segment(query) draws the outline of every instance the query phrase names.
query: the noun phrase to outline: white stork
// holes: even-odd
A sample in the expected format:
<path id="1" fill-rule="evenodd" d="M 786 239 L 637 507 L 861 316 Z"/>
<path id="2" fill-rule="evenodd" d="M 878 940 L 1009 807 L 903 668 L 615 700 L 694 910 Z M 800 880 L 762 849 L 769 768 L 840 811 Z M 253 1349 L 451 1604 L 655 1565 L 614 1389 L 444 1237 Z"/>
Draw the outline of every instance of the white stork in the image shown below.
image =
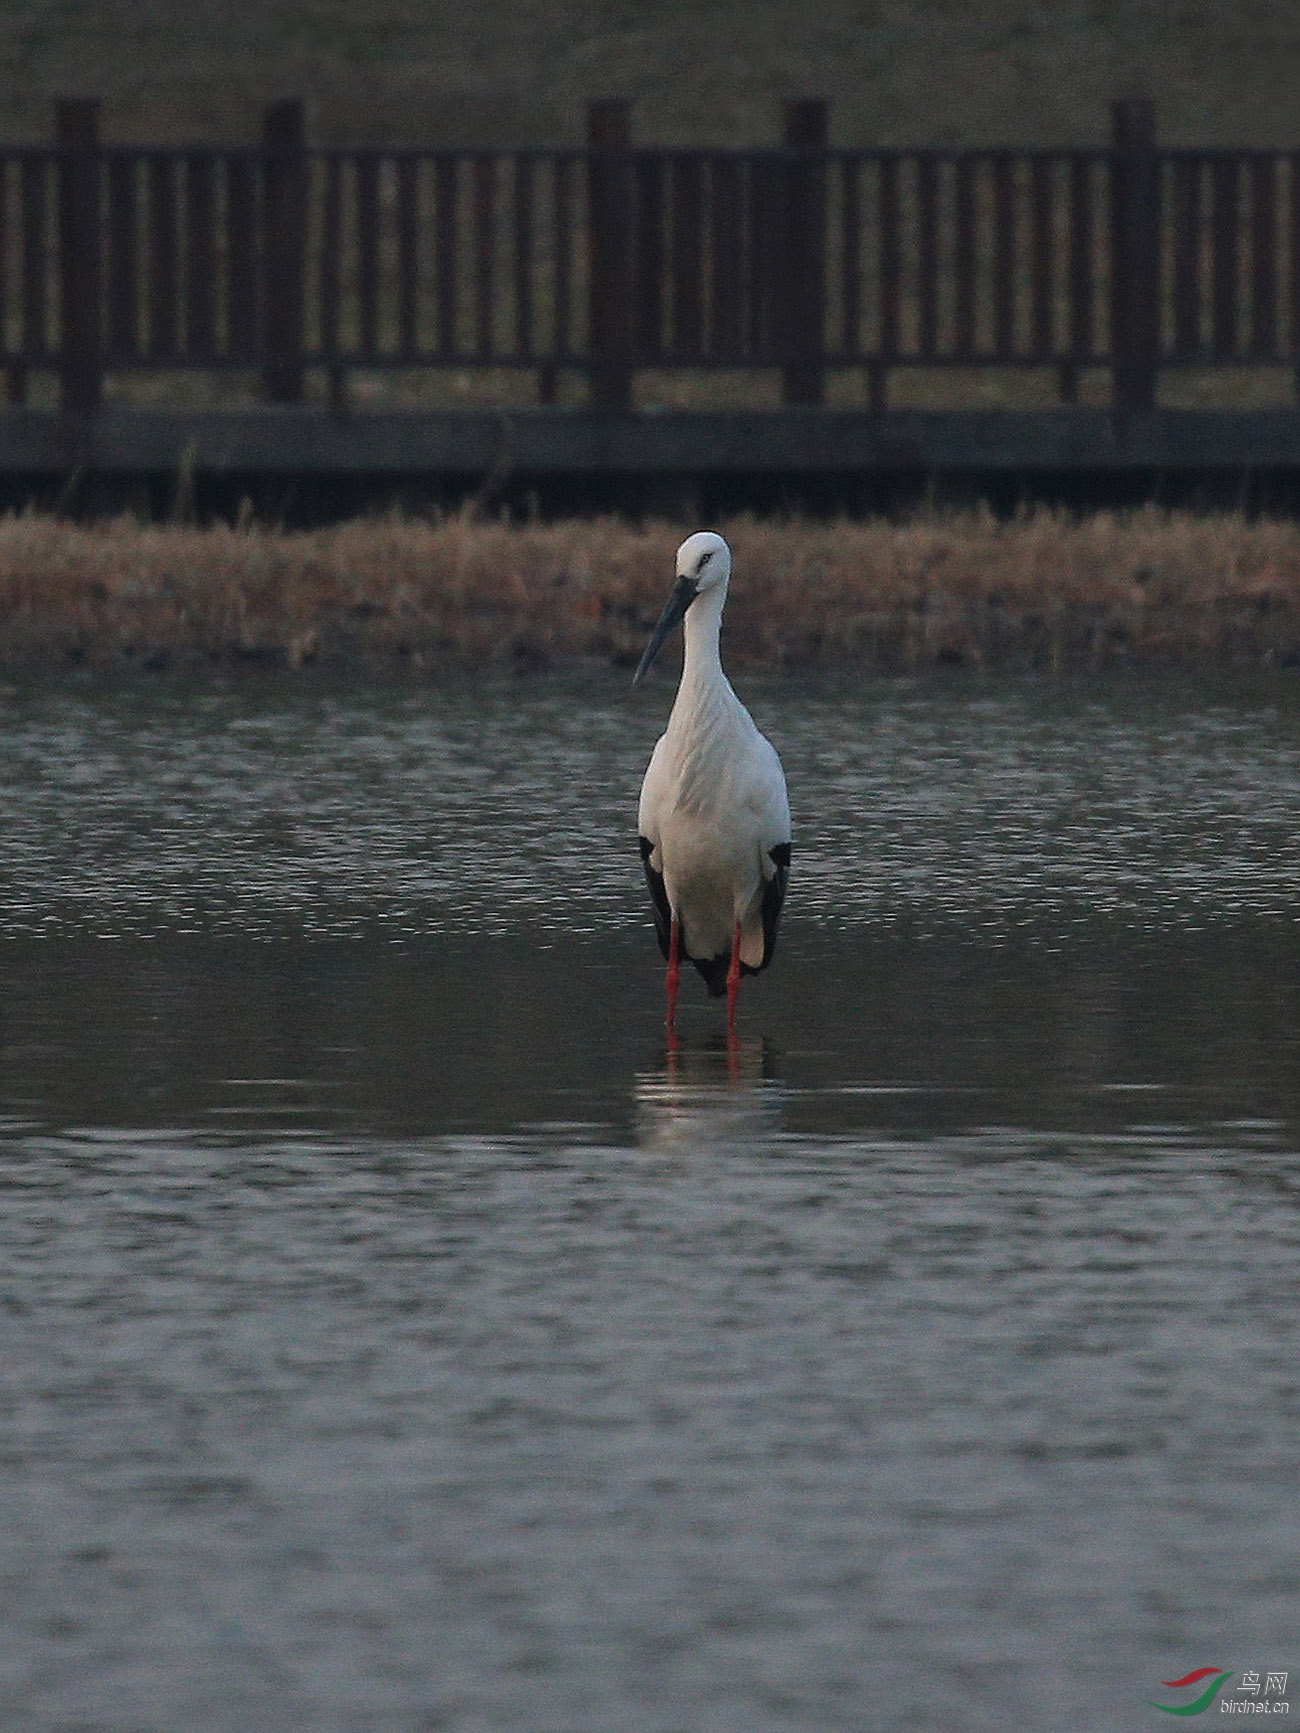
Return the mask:
<path id="1" fill-rule="evenodd" d="M 732 1032 L 740 978 L 764 969 L 772 958 L 789 871 L 791 836 L 788 796 L 779 758 L 733 690 L 720 664 L 719 633 L 731 567 L 730 549 L 720 534 L 699 531 L 677 549 L 676 584 L 633 678 L 639 682 L 674 625 L 684 620 L 685 658 L 680 684 L 666 731 L 656 744 L 641 790 L 638 820 L 640 847 L 661 949 L 666 959 L 667 1024 L 672 1037 L 681 956 L 695 963 L 713 997 L 726 992 L 728 1030 Z"/>

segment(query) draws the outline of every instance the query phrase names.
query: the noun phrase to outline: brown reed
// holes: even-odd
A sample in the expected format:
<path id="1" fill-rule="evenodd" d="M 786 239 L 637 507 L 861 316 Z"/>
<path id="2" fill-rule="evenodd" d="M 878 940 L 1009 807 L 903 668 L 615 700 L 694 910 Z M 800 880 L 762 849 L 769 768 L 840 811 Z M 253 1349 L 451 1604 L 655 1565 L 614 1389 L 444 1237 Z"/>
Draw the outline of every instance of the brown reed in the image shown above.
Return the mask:
<path id="1" fill-rule="evenodd" d="M 635 661 L 668 590 L 681 526 L 607 519 L 515 526 L 454 516 L 438 521 L 378 517 L 307 532 L 146 525 L 127 517 L 88 527 L 26 513 L 0 520 L 0 664 L 165 667 L 257 661 L 294 668 L 315 664 L 414 670 L 454 666 L 536 669 L 594 658 L 626 667 Z M 1074 516 L 1043 508 L 1003 521 L 986 512 L 936 513 L 904 522 L 769 522 L 743 517 L 721 524 L 736 556 L 724 645 L 731 665 L 779 669 L 841 664 L 889 670 L 935 665 L 1089 668 L 1109 663 L 1279 665 L 1300 664 L 1300 524 L 1233 515 L 1203 516 L 1150 509 Z"/>

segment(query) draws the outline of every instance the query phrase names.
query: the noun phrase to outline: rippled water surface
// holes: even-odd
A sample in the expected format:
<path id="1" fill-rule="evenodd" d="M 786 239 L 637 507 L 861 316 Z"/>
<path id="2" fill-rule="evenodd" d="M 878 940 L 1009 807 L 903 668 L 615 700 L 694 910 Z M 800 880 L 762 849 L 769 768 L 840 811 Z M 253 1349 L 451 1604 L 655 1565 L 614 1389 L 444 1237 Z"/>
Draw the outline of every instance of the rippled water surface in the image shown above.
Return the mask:
<path id="1" fill-rule="evenodd" d="M 537 1729 L 545 1733 L 763 1733 L 779 1729 L 1132 1729 L 1162 1719 L 1146 1701 L 1195 1666 L 1290 1670 L 1300 1698 L 1300 687 L 1118 678 L 1082 683 L 744 682 L 785 761 L 795 812 L 795 877 L 776 965 L 743 991 L 738 1049 L 692 980 L 675 1063 L 663 1051 L 660 973 L 631 831 L 637 786 L 669 694 L 596 673 L 579 679 L 360 689 L 298 681 L 15 685 L 0 696 L 0 1722 L 25 1731 Z"/>

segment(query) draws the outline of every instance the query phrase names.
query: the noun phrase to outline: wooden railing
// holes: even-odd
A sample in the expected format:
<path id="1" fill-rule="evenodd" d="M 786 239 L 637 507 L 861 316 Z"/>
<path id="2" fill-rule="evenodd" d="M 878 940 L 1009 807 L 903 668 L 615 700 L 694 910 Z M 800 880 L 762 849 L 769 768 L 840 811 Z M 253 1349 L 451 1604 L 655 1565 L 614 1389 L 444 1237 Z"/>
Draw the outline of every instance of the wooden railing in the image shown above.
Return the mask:
<path id="1" fill-rule="evenodd" d="M 1115 103 L 1109 149 L 830 150 L 824 102 L 788 103 L 783 145 L 767 150 L 634 149 L 626 102 L 591 104 L 586 150 L 309 148 L 299 102 L 268 109 L 259 146 L 167 149 L 102 144 L 95 102 L 61 103 L 52 147 L 0 148 L 0 360 L 12 402 L 23 402 L 32 371 L 54 371 L 67 409 L 93 414 L 111 377 L 139 370 L 255 370 L 271 402 L 300 402 L 309 369 L 322 372 L 341 401 L 350 369 L 526 368 L 549 403 L 564 369 L 586 375 L 595 404 L 613 411 L 629 406 L 638 369 L 777 369 L 786 404 L 821 403 L 830 369 L 864 369 L 872 406 L 886 405 L 890 375 L 901 368 L 1051 368 L 1068 403 L 1087 369 L 1109 369 L 1114 406 L 1135 411 L 1154 404 L 1158 375 L 1168 367 L 1300 366 L 1300 151 L 1159 150 L 1149 101 Z"/>

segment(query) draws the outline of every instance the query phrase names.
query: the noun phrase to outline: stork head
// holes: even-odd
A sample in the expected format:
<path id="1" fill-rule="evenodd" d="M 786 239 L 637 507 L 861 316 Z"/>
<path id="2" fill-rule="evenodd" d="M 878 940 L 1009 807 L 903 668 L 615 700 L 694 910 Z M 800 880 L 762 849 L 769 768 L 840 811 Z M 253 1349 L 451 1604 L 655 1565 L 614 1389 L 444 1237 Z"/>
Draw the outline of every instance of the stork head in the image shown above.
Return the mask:
<path id="1" fill-rule="evenodd" d="M 679 583 L 683 578 L 692 581 L 696 595 L 727 582 L 731 568 L 731 552 L 723 536 L 711 531 L 699 531 L 690 536 L 678 547 L 676 559 L 676 572 Z"/>
<path id="2" fill-rule="evenodd" d="M 699 531 L 690 536 L 678 547 L 676 562 L 676 583 L 634 675 L 634 684 L 640 681 L 667 637 L 698 597 L 712 593 L 720 610 L 731 568 L 730 548 L 722 536 L 710 531 Z"/>

